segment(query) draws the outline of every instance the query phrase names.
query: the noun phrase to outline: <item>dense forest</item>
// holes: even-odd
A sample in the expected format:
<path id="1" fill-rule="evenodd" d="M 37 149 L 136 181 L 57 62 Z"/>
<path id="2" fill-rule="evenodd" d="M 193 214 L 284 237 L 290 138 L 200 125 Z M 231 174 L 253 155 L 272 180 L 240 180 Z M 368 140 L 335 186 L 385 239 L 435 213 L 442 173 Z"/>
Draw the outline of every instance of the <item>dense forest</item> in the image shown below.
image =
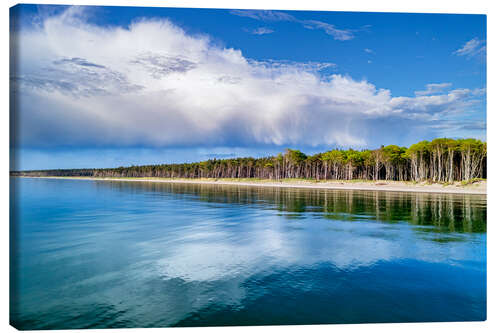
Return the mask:
<path id="1" fill-rule="evenodd" d="M 74 169 L 23 171 L 12 172 L 11 174 L 21 176 L 79 176 L 102 177 L 151 177 L 174 178 L 255 178 L 279 180 L 289 178 L 304 178 L 320 180 L 390 180 L 442 182 L 467 181 L 477 178 L 486 178 L 486 143 L 475 139 L 458 139 L 438 138 L 431 141 L 422 141 L 407 148 L 394 145 L 383 146 L 374 150 L 335 149 L 309 156 L 298 150 L 288 149 L 282 154 L 275 156 L 256 158 L 213 159 L 195 163 L 149 165 L 99 169 Z"/>

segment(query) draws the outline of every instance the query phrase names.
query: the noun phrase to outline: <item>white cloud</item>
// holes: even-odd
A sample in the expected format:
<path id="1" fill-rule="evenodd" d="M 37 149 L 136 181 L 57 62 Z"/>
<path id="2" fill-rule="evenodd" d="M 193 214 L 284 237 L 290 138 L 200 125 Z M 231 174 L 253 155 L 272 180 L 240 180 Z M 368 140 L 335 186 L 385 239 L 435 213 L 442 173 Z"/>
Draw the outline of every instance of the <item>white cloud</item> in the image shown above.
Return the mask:
<path id="1" fill-rule="evenodd" d="M 449 83 L 435 83 L 431 84 L 427 84 L 426 86 L 426 90 L 420 91 L 415 91 L 415 95 L 420 96 L 441 93 L 451 86 L 453 84 Z"/>
<path id="2" fill-rule="evenodd" d="M 455 55 L 468 57 L 467 58 L 469 59 L 475 56 L 485 56 L 486 54 L 486 45 L 485 41 L 480 40 L 477 38 L 472 38 L 474 39 L 470 40 L 464 44 L 461 48 L 455 51 L 454 52 Z"/>
<path id="3" fill-rule="evenodd" d="M 363 50 L 367 53 L 373 54 L 374 52 L 372 49 L 366 48 Z"/>
<path id="4" fill-rule="evenodd" d="M 463 111 L 477 102 L 476 100 L 470 99 L 473 93 L 470 89 L 457 89 L 451 91 L 446 94 L 436 95 L 419 96 L 414 98 L 404 97 L 396 97 L 391 99 L 390 104 L 393 109 L 408 113 L 409 116 L 422 119 L 432 119 L 431 115 L 438 116 L 444 113 L 450 113 L 463 112 Z"/>
<path id="5" fill-rule="evenodd" d="M 95 26 L 80 19 L 80 9 L 73 7 L 59 16 L 48 18 L 39 29 L 14 33 L 11 40 L 18 53 L 13 61 L 17 69 L 11 78 L 19 103 L 15 105 L 19 123 L 18 144 L 29 147 L 74 146 L 141 146 L 162 147 L 209 146 L 213 147 L 271 145 L 305 145 L 313 147 L 323 145 L 364 146 L 382 135 L 391 135 L 396 139 L 413 131 L 421 135 L 426 128 L 426 124 L 450 113 L 464 110 L 474 103 L 477 93 L 467 90 L 454 90 L 442 96 L 393 97 L 389 90 L 378 88 L 366 81 L 358 81 L 344 75 L 321 75 L 326 68 L 334 68 L 334 64 L 313 62 L 301 63 L 286 61 L 257 61 L 245 58 L 240 50 L 219 47 L 213 44 L 208 36 L 191 36 L 167 20 L 144 20 L 133 23 L 128 28 Z"/>

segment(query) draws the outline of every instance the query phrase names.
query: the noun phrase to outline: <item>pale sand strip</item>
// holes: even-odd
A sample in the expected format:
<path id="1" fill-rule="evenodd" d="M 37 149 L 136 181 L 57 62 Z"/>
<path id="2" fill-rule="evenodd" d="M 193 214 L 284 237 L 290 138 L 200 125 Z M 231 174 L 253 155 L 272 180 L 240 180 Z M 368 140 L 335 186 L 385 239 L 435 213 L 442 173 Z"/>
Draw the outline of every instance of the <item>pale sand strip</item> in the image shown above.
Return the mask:
<path id="1" fill-rule="evenodd" d="M 351 190 L 385 191 L 404 192 L 444 193 L 471 194 L 475 194 L 486 195 L 486 180 L 476 183 L 463 186 L 456 184 L 446 186 L 441 184 L 426 184 L 422 183 L 416 184 L 394 181 L 360 182 L 324 181 L 314 182 L 297 180 L 280 182 L 276 181 L 261 180 L 249 181 L 215 180 L 192 179 L 194 180 L 178 179 L 150 178 L 104 178 L 82 177 L 25 177 L 23 178 L 39 178 L 62 179 L 105 181 L 149 182 L 170 183 L 197 184 L 224 185 L 250 186 L 271 187 L 297 188 L 318 189 Z"/>

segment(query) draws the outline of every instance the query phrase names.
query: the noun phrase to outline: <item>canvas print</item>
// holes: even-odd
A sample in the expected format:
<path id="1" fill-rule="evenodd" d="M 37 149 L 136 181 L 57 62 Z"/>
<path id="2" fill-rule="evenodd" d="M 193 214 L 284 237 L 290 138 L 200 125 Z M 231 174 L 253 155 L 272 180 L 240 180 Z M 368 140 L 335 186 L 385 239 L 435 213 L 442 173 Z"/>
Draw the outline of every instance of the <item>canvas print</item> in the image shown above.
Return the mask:
<path id="1" fill-rule="evenodd" d="M 438 14 L 84 6 L 19 5 L 10 8 L 10 324 L 19 330 L 196 326 L 282 325 L 486 321 L 487 150 L 486 135 L 486 15 L 476 14 Z"/>

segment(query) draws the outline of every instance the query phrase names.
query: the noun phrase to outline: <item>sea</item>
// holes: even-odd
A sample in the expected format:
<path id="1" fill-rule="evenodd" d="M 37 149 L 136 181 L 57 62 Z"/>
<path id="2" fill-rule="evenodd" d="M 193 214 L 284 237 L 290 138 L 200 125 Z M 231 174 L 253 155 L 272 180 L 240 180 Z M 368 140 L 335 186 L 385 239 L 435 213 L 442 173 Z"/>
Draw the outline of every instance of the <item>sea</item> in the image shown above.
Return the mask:
<path id="1" fill-rule="evenodd" d="M 141 327 L 263 325 L 282 325 L 408 322 L 481 321 L 486 319 L 486 195 L 420 193 L 221 185 L 62 179 L 22 178 L 11 177 L 10 224 L 10 323 L 18 329 L 63 329 Z"/>

